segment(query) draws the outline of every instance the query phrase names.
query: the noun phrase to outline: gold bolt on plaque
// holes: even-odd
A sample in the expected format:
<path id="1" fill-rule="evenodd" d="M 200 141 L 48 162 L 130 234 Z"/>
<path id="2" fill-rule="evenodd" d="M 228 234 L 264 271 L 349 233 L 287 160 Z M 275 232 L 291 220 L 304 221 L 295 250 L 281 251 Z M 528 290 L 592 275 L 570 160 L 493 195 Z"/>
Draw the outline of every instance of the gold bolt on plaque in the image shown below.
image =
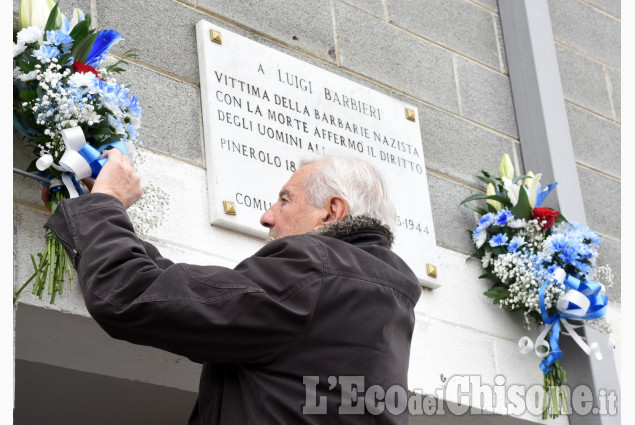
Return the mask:
<path id="1" fill-rule="evenodd" d="M 434 266 L 430 264 L 426 264 L 426 270 L 428 275 L 434 278 L 438 277 L 437 276 L 437 268 Z"/>
<path id="2" fill-rule="evenodd" d="M 407 108 L 405 108 L 406 119 L 407 119 L 414 122 L 415 120 L 415 113 L 414 111 Z"/>
<path id="3" fill-rule="evenodd" d="M 211 41 L 216 43 L 218 44 L 222 44 L 222 38 L 221 33 L 218 32 L 212 29 L 210 29 L 210 37 Z"/>
<path id="4" fill-rule="evenodd" d="M 225 214 L 230 215 L 236 215 L 236 208 L 234 202 L 228 201 L 223 201 L 223 205 Z"/>

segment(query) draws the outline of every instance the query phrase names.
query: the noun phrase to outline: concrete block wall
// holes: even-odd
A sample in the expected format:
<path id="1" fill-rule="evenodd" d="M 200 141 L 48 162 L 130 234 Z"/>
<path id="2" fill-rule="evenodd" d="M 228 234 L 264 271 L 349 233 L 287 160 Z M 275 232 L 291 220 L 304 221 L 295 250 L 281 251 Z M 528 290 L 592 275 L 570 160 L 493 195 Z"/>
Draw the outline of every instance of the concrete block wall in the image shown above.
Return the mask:
<path id="1" fill-rule="evenodd" d="M 61 0 L 62 12 L 69 13 L 73 6 L 92 12 L 99 28 L 114 28 L 126 38 L 113 49 L 116 54 L 135 47 L 139 55 L 120 77 L 140 99 L 144 112 L 141 136 L 146 149 L 146 161 L 138 167 L 143 181 L 162 186 L 172 197 L 164 225 L 150 233 L 148 239 L 172 260 L 231 267 L 257 250 L 264 241 L 209 225 L 195 25 L 201 18 L 378 91 L 403 100 L 418 108 L 439 256 L 439 278 L 444 286 L 434 290 L 425 289 L 416 310 L 417 324 L 413 341 L 409 387 L 431 393 L 444 385 L 439 376 L 477 374 L 490 384 L 496 375 L 505 375 L 507 384 L 533 385 L 542 381 L 537 358 L 518 354 L 514 344 L 526 332 L 521 325 L 522 317 L 502 311 L 481 294 L 489 285 L 480 279 L 480 264 L 465 259 L 473 250 L 466 230 L 475 227 L 476 215 L 458 205 L 462 199 L 485 188 L 474 176 L 482 169 L 496 171 L 503 152 L 509 153 L 519 171 L 523 167 L 496 0 L 286 0 L 237 2 L 228 0 Z M 585 31 L 569 30 L 560 42 L 553 17 L 561 68 L 572 67 L 565 91 L 570 121 L 578 120 L 579 127 L 572 125 L 578 169 L 583 186 L 589 224 L 602 233 L 606 256 L 619 255 L 619 218 L 605 217 L 599 208 L 595 215 L 586 197 L 613 200 L 619 193 L 619 36 L 617 57 L 579 40 Z M 38 185 L 21 177 L 14 177 L 14 214 L 15 288 L 30 275 L 29 253 L 40 250 L 40 234 L 48 213 L 40 206 Z M 17 309 L 52 309 L 83 320 L 88 317 L 78 289 L 50 305 L 25 292 Z M 157 381 L 147 369 L 137 373 L 113 360 L 96 373 L 136 380 L 187 389 L 182 380 L 171 384 L 167 372 Z M 616 20 L 614 2 L 595 0 L 579 4 L 602 16 L 589 23 L 601 26 Z M 181 369 L 187 360 L 166 354 L 156 354 L 156 367 Z M 14 135 L 14 163 L 19 167 L 28 163 L 28 154 L 21 149 L 21 137 Z M 65 358 L 54 365 L 88 371 L 91 365 L 74 366 L 74 359 Z M 46 356 L 27 355 L 17 347 L 15 355 L 24 360 L 46 362 Z M 26 346 L 38 333 L 20 327 Z M 592 134 L 601 135 L 611 149 L 599 148 Z M 589 87 L 588 79 L 605 83 L 604 90 Z M 537 416 L 522 414 L 521 421 L 539 422 Z M 579 61 L 591 71 L 576 74 Z M 119 350 L 119 342 L 112 341 L 112 350 Z M 579 1 L 567 0 L 572 8 Z"/>
<path id="2" fill-rule="evenodd" d="M 552 20 L 552 26 L 574 152 L 588 225 L 600 234 L 602 241 L 598 265 L 609 264 L 615 275 L 614 286 L 608 289 L 609 296 L 617 303 L 621 303 L 621 218 L 620 214 L 621 202 L 620 134 L 621 130 L 620 86 L 621 70 L 621 11 L 620 2 L 616 0 L 549 0 L 548 4 Z"/>

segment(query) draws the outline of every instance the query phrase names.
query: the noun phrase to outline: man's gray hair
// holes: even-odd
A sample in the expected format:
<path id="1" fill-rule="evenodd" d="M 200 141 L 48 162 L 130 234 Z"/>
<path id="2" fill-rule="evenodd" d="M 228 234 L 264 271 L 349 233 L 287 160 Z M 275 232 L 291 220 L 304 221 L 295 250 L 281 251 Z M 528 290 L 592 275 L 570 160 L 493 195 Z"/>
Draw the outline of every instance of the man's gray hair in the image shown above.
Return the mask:
<path id="1" fill-rule="evenodd" d="M 364 160 L 349 156 L 339 157 L 326 156 L 315 159 L 303 159 L 300 166 L 317 163 L 314 171 L 305 182 L 305 188 L 307 192 L 307 203 L 317 207 L 322 207 L 328 198 L 335 196 L 340 196 L 348 202 L 349 208 L 349 216 L 353 218 L 363 216 L 376 219 L 388 227 L 393 227 L 396 216 L 395 208 L 390 198 L 387 186 L 382 176 L 376 168 Z"/>

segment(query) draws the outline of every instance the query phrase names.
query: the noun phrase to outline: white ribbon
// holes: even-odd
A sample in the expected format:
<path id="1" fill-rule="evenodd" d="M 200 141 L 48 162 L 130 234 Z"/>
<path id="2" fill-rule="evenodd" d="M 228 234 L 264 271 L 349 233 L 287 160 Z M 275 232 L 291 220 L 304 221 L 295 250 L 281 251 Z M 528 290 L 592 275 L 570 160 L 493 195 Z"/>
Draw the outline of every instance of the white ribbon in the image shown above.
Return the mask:
<path id="1" fill-rule="evenodd" d="M 556 310 L 561 313 L 581 317 L 586 315 L 591 304 L 587 296 L 583 293 L 574 289 L 569 289 L 566 293 L 560 296 L 556 304 Z M 529 337 L 523 336 L 518 342 L 519 349 L 522 354 L 527 354 L 533 349 L 538 357 L 543 358 L 547 357 L 551 351 L 550 344 L 544 339 L 554 324 L 546 324 L 534 343 Z M 574 329 L 582 327 L 582 325 L 573 325 L 563 318 L 559 318 L 560 322 L 562 326 L 573 339 L 587 355 L 594 355 L 596 359 L 601 360 L 603 357 L 598 343 L 592 343 L 588 345 L 581 336 L 576 333 Z M 566 272 L 561 268 L 554 270 L 554 276 L 559 283 L 563 284 L 566 277 Z M 539 351 L 539 347 L 546 347 L 544 352 Z M 576 308 L 571 308 L 570 303 L 575 304 Z"/>
<path id="2" fill-rule="evenodd" d="M 61 132 L 63 140 L 67 148 L 59 162 L 60 166 L 66 171 L 75 174 L 77 181 L 92 176 L 92 170 L 88 162 L 78 152 L 87 144 L 81 127 L 74 127 L 72 128 L 66 129 Z"/>

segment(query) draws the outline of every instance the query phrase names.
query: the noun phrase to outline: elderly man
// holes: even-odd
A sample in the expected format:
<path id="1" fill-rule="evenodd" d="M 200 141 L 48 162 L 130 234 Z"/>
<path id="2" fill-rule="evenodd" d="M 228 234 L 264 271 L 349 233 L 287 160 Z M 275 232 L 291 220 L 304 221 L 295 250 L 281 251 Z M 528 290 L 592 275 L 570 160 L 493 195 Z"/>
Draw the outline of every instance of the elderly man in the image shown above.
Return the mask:
<path id="1" fill-rule="evenodd" d="M 388 225 L 395 216 L 380 175 L 368 163 L 353 159 L 325 158 L 301 166 L 281 189 L 277 202 L 261 217 L 261 224 L 269 228 L 270 243 L 234 268 L 177 264 L 161 256 L 154 246 L 137 238 L 125 210 L 142 196 L 139 180 L 128 158 L 111 149 L 108 161 L 88 195 L 62 202 L 47 224 L 66 248 L 76 268 L 88 311 L 106 332 L 115 338 L 163 349 L 203 364 L 198 397 L 189 424 L 312 424 L 350 423 L 407 424 L 408 412 L 404 409 L 411 338 L 414 324 L 413 309 L 421 293 L 416 277 L 404 262 L 389 249 L 393 238 Z"/>

